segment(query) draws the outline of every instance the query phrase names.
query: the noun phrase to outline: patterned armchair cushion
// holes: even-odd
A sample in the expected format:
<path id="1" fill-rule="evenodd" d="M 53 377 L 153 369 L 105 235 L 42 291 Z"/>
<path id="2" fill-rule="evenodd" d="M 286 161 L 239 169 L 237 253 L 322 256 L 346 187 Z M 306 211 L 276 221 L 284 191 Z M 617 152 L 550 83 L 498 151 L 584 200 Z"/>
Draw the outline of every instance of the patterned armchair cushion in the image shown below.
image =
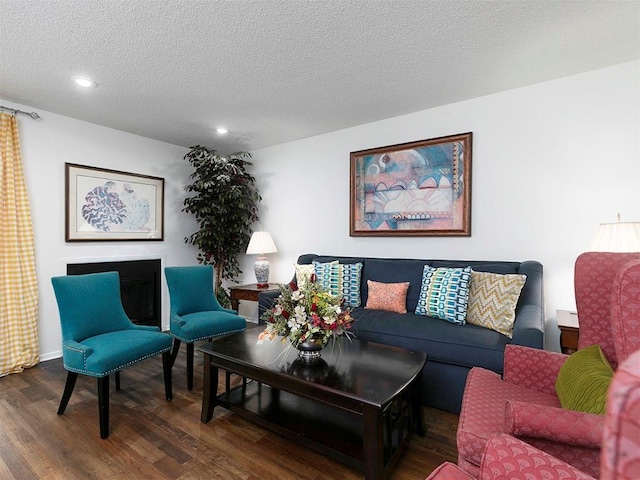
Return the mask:
<path id="1" fill-rule="evenodd" d="M 473 368 L 468 374 L 457 433 L 458 465 L 472 475 L 478 476 L 482 456 L 488 441 L 494 434 L 505 433 L 504 411 L 507 400 L 540 405 L 544 408 L 549 407 L 561 408 L 556 394 L 546 393 L 504 381 L 499 375 L 481 368 Z M 574 467 L 593 476 L 597 476 L 599 469 L 599 450 L 561 443 L 543 438 L 528 437 L 527 443 L 553 456 L 570 464 Z"/>
<path id="2" fill-rule="evenodd" d="M 516 479 L 539 480 L 561 479 L 566 480 L 594 480 L 594 478 L 564 462 L 524 442 L 505 434 L 501 434 L 492 437 L 487 444 L 480 470 L 480 480 L 509 480 Z"/>
<path id="3" fill-rule="evenodd" d="M 407 313 L 407 292 L 410 284 L 409 282 L 393 283 L 383 283 L 367 280 L 368 294 L 367 302 L 365 308 L 368 309 L 376 309 L 389 311 L 399 313 Z"/>
<path id="4" fill-rule="evenodd" d="M 601 452 L 601 479 L 606 480 L 637 480 L 640 476 L 640 349 L 620 364 L 610 388 L 607 406 L 607 410 L 602 441 L 605 446 Z"/>
<path id="5" fill-rule="evenodd" d="M 517 345 L 506 345 L 504 359 L 504 369 L 503 378 L 505 382 L 514 384 L 538 391 L 555 395 L 555 383 L 560 369 L 569 356 L 564 354 Z"/>
<path id="6" fill-rule="evenodd" d="M 559 442 L 570 445 L 594 448 L 600 448 L 604 419 L 601 415 L 572 411 L 566 409 L 508 400 L 505 406 L 505 432 L 517 437 L 541 438 Z"/>
<path id="7" fill-rule="evenodd" d="M 621 336 L 613 334 L 612 315 L 612 305 L 614 281 L 622 267 L 629 262 L 640 258 L 640 253 L 587 252 L 580 255 L 575 262 L 574 282 L 577 312 L 580 322 L 580 332 L 578 350 L 596 344 L 600 345 L 611 366 L 615 369 L 618 362 L 624 359 L 617 359 L 616 347 Z"/>
<path id="8" fill-rule="evenodd" d="M 471 277 L 471 267 L 461 268 L 434 268 L 425 264 L 423 271 L 422 283 L 418 303 L 415 311 L 416 315 L 424 315 L 445 320 L 455 324 L 464 325 L 467 312 L 469 293 L 469 285 Z"/>
<path id="9" fill-rule="evenodd" d="M 612 300 L 612 329 L 615 340 L 614 344 L 617 359 L 620 363 L 634 352 L 640 349 L 640 294 L 640 259 L 627 262 L 618 272 L 614 281 Z"/>
<path id="10" fill-rule="evenodd" d="M 449 462 L 445 462 L 439 466 L 428 476 L 426 480 L 474 480 L 474 478 L 455 465 Z"/>
<path id="11" fill-rule="evenodd" d="M 467 378 L 457 433 L 458 464 L 465 460 L 472 467 L 464 469 L 476 475 L 487 440 L 495 433 L 504 433 L 504 412 L 507 399 L 512 399 L 552 407 L 560 407 L 559 401 L 555 395 L 536 391 L 517 385 L 504 382 L 498 374 L 482 368 L 472 368 Z"/>
<path id="12" fill-rule="evenodd" d="M 594 345 L 578 351 L 571 355 L 561 368 L 556 381 L 556 392 L 563 408 L 567 409 L 604 415 L 606 406 L 606 399 L 609 386 L 613 377 L 613 371 L 599 345 Z"/>
<path id="13" fill-rule="evenodd" d="M 489 328 L 512 338 L 513 334 L 513 326 L 515 319 L 515 312 L 520 293 L 526 281 L 526 276 L 513 274 L 507 275 L 472 271 L 469 293 L 469 299 L 466 319 L 467 323 Z"/>

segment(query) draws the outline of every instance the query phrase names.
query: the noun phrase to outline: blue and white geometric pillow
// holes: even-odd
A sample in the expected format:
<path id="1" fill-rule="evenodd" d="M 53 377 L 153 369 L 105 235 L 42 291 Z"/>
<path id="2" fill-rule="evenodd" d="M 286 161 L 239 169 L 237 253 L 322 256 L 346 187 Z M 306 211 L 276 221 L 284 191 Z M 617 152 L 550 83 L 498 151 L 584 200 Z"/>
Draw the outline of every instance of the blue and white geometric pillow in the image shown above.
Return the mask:
<path id="1" fill-rule="evenodd" d="M 324 288 L 330 291 L 332 295 L 345 299 L 345 306 L 358 307 L 361 303 L 360 292 L 362 263 L 350 264 L 340 264 L 335 262 L 325 263 L 313 262 L 314 268 L 318 283 Z"/>
<path id="2" fill-rule="evenodd" d="M 455 324 L 464 325 L 467 311 L 471 273 L 471 267 L 461 268 L 434 268 L 426 264 L 423 269 L 422 283 L 415 313 L 445 320 Z"/>
<path id="3" fill-rule="evenodd" d="M 354 264 L 339 264 L 339 275 L 341 279 L 341 294 L 344 299 L 345 297 L 345 305 L 351 307 L 359 307 L 361 304 L 360 292 L 362 263 L 356 263 Z"/>

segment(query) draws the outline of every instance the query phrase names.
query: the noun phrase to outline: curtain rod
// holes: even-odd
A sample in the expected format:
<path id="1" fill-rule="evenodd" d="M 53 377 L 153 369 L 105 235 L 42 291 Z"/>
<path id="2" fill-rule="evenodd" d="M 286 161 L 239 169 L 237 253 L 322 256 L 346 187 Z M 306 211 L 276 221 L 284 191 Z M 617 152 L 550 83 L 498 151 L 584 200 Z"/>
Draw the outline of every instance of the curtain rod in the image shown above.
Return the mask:
<path id="1" fill-rule="evenodd" d="M 39 114 L 35 112 L 28 112 L 17 109 L 12 108 L 0 105 L 0 110 L 5 110 L 11 112 L 14 116 L 18 113 L 25 114 L 36 120 L 41 118 Z"/>

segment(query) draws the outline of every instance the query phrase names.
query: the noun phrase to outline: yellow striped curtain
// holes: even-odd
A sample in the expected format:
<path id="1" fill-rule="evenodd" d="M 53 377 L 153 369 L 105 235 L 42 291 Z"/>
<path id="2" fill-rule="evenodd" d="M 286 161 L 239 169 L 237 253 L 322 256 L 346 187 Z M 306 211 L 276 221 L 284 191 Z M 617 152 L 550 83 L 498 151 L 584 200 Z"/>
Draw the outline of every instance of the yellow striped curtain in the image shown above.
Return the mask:
<path id="1" fill-rule="evenodd" d="M 23 173 L 17 122 L 15 116 L 7 113 L 0 113 L 0 281 L 0 376 L 21 372 L 25 368 L 36 365 L 39 360 L 38 329 L 38 296 L 32 223 L 26 186 Z"/>

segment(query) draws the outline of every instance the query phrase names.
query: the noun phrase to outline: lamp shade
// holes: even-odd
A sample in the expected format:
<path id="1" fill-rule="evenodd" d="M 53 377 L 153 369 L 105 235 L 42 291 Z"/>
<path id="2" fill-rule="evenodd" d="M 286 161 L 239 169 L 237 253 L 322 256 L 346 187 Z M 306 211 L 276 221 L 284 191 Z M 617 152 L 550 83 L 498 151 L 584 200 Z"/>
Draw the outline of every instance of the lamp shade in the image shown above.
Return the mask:
<path id="1" fill-rule="evenodd" d="M 589 246 L 589 251 L 608 252 L 640 252 L 640 222 L 617 222 L 615 223 L 607 223 L 601 224 L 599 230 Z"/>
<path id="2" fill-rule="evenodd" d="M 255 231 L 252 235 L 246 251 L 247 254 L 256 254 L 261 255 L 271 253 L 277 253 L 277 249 L 270 234 L 265 231 Z"/>

